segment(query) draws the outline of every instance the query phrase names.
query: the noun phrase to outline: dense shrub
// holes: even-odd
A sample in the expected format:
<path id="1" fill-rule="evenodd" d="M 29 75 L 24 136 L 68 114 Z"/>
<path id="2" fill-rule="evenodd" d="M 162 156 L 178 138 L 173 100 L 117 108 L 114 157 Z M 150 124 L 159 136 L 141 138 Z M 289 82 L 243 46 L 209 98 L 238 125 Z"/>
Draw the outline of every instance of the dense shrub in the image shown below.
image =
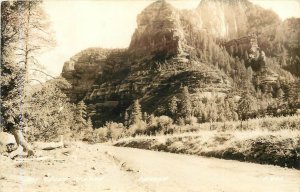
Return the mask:
<path id="1" fill-rule="evenodd" d="M 147 126 L 145 122 L 141 121 L 137 124 L 134 124 L 130 126 L 129 125 L 128 134 L 132 136 L 147 134 L 146 133 Z"/>
<path id="2" fill-rule="evenodd" d="M 93 134 L 93 138 L 92 138 L 94 142 L 103 142 L 107 141 L 107 136 L 106 138 L 107 132 L 107 128 L 97 128 L 99 129 L 95 129 Z"/>
<path id="3" fill-rule="evenodd" d="M 161 116 L 157 118 L 158 131 L 161 132 L 163 132 L 165 134 L 173 133 L 173 121 L 170 117 L 166 116 Z"/>
<path id="4" fill-rule="evenodd" d="M 209 131 L 213 131 L 215 130 L 219 132 L 234 131 L 271 131 L 273 132 L 281 130 L 300 130 L 300 116 L 276 117 L 269 117 L 257 119 L 253 119 L 245 121 L 235 121 L 221 122 L 205 123 L 199 124 L 194 122 L 195 118 L 191 117 L 189 124 L 174 124 L 172 119 L 167 116 L 162 116 L 156 117 L 151 115 L 147 123 L 143 121 L 139 124 L 134 124 L 128 127 L 129 128 L 124 127 L 122 123 L 108 122 L 103 128 L 95 129 L 93 136 L 95 141 L 101 142 L 111 140 L 117 140 L 121 138 L 134 136 L 135 137 L 141 135 L 162 135 L 179 133 L 196 132 L 205 130 Z"/>
<path id="5" fill-rule="evenodd" d="M 191 116 L 187 118 L 186 117 L 185 123 L 190 125 L 194 125 L 197 124 L 198 119 L 195 117 Z"/>
<path id="6" fill-rule="evenodd" d="M 127 133 L 127 131 L 126 127 L 121 123 L 111 122 L 106 122 L 106 123 L 104 126 L 94 130 L 92 136 L 93 143 L 94 142 L 105 142 L 111 140 L 116 140 L 122 137 L 129 136 L 125 134 Z"/>
<path id="7" fill-rule="evenodd" d="M 215 122 L 210 125 L 210 123 L 208 123 L 198 124 L 194 126 L 190 126 L 186 125 L 186 127 L 182 130 L 188 131 L 188 129 L 195 130 L 195 126 L 198 127 L 198 130 L 210 130 L 210 127 L 212 127 L 212 130 L 265 130 L 274 131 L 286 129 L 293 130 L 300 130 L 300 116 L 298 115 L 293 115 L 295 116 L 279 117 L 269 117 L 252 119 L 240 122 L 240 121 L 219 122 Z"/>

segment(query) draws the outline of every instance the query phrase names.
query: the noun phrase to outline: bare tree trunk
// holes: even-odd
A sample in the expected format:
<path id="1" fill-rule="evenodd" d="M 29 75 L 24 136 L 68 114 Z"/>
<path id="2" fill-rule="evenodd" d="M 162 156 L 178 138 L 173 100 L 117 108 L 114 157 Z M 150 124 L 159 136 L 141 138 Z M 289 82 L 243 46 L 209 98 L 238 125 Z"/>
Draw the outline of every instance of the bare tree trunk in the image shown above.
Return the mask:
<path id="1" fill-rule="evenodd" d="M 26 152 L 27 150 L 28 156 L 33 156 L 34 154 L 33 150 L 30 144 L 28 143 L 27 142 L 24 137 L 22 133 L 22 131 L 17 128 L 14 128 L 12 134 L 13 132 L 13 134 L 18 145 L 21 145 Z"/>
<path id="2" fill-rule="evenodd" d="M 25 88 L 29 81 L 29 68 L 28 64 L 29 65 L 28 61 L 29 51 L 28 45 L 29 33 L 30 28 L 29 26 L 30 22 L 31 10 L 31 5 L 30 7 L 31 3 L 29 1 L 28 3 L 29 7 L 28 8 L 28 14 L 26 19 L 26 23 L 25 38 L 25 43 L 24 58 L 25 74 Z"/>

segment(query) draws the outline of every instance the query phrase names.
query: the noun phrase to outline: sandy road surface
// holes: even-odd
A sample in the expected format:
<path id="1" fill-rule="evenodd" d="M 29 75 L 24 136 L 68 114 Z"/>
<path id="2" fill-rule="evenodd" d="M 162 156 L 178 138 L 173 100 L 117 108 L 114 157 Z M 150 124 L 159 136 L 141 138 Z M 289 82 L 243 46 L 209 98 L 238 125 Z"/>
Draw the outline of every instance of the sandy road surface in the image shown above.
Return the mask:
<path id="1" fill-rule="evenodd" d="M 287 169 L 275 166 L 261 165 L 256 164 L 202 157 L 151 151 L 137 149 L 127 148 L 106 147 L 106 150 L 122 161 L 126 162 L 128 167 L 139 170 L 140 181 L 149 188 L 155 191 L 186 191 L 197 192 L 201 191 L 206 192 L 210 191 L 235 192 L 283 192 L 300 192 L 300 170 Z"/>
<path id="2" fill-rule="evenodd" d="M 106 153 L 100 145 L 89 145 L 81 143 L 75 143 L 69 148 L 57 149 L 50 151 L 36 151 L 41 158 L 12 160 L 6 159 L 0 157 L 0 192 L 83 192 L 114 191 L 120 192 L 147 191 L 143 186 L 136 182 L 136 176 L 131 172 L 122 169 L 118 162 Z"/>
<path id="3" fill-rule="evenodd" d="M 70 148 L 58 149 L 51 151 L 37 151 L 39 158 L 11 160 L 0 156 L 0 192 L 52 192 L 66 191 L 71 192 L 75 191 L 84 192 L 102 191 L 137 192 L 167 191 L 169 192 L 178 191 L 182 192 L 187 191 L 208 192 L 213 191 L 240 192 L 244 191 L 283 192 L 299 192 L 300 186 L 300 171 L 272 166 L 261 165 L 222 160 L 218 159 L 185 155 L 181 155 L 127 148 L 120 148 L 102 145 L 89 145 L 81 143 L 75 143 Z"/>

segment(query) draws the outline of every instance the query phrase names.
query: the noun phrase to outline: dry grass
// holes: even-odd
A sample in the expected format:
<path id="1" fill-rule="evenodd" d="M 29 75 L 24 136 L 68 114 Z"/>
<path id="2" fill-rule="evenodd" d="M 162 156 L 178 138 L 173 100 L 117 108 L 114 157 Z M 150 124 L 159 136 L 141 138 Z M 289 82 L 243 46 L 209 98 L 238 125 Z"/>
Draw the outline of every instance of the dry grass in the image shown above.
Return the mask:
<path id="1" fill-rule="evenodd" d="M 266 130 L 271 131 L 286 130 L 300 130 L 300 115 L 293 115 L 295 116 L 270 117 L 251 119 L 247 121 L 243 121 L 241 126 L 241 121 L 220 122 L 216 122 L 212 124 L 212 126 L 208 123 L 198 124 L 191 126 L 183 127 L 184 132 L 185 131 L 192 130 L 210 130 L 211 127 L 214 130 Z"/>
<path id="2" fill-rule="evenodd" d="M 256 130 L 249 130 L 243 131 L 239 130 L 231 131 L 233 130 L 221 131 L 216 130 L 210 131 L 203 130 L 196 132 L 170 135 L 150 136 L 141 136 L 126 138 L 119 140 L 114 143 L 115 146 L 121 146 L 138 148 L 170 152 L 175 153 L 179 153 L 199 155 L 213 157 L 260 163 L 265 164 L 271 164 L 286 167 L 300 168 L 300 130 L 295 130 L 287 129 L 275 131 L 255 129 Z"/>

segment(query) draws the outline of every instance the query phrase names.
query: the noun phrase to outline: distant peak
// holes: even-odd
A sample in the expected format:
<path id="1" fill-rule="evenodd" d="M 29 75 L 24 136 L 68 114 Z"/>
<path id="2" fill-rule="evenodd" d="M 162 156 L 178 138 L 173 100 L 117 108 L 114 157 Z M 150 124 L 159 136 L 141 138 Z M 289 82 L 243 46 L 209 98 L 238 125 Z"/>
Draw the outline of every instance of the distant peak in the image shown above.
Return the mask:
<path id="1" fill-rule="evenodd" d="M 247 0 L 201 0 L 200 4 L 198 5 L 200 6 L 213 3 L 218 3 L 222 4 L 233 5 L 233 6 L 235 5 L 246 4 L 251 3 Z"/>
<path id="2" fill-rule="evenodd" d="M 146 8 L 146 9 L 156 7 L 166 7 L 166 6 L 170 8 L 173 8 L 173 6 L 165 0 L 158 0 L 154 2 L 147 7 Z"/>
<path id="3" fill-rule="evenodd" d="M 132 38 L 130 45 L 129 50 L 139 51 L 152 53 L 157 52 L 163 52 L 175 54 L 178 52 L 179 42 L 180 37 L 181 33 L 178 32 L 180 29 L 179 13 L 177 9 L 170 4 L 163 0 L 158 0 L 147 7 L 138 15 L 137 20 L 137 28 Z"/>
<path id="4" fill-rule="evenodd" d="M 158 0 L 153 3 L 166 3 L 166 0 Z"/>

